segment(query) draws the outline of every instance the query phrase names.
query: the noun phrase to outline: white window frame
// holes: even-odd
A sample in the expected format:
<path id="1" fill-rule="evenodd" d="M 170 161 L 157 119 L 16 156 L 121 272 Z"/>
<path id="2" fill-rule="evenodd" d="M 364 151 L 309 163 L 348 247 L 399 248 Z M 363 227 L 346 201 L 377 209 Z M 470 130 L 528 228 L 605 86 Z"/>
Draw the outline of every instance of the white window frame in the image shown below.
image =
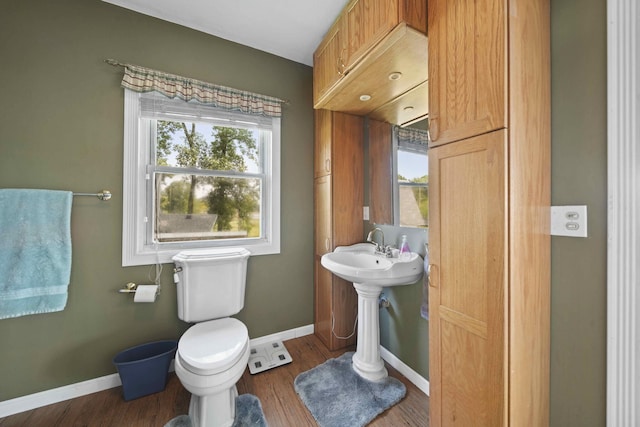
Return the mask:
<path id="1" fill-rule="evenodd" d="M 280 254 L 280 118 L 272 118 L 272 137 L 271 146 L 265 149 L 265 173 L 262 209 L 264 209 L 263 220 L 263 239 L 228 239 L 201 241 L 179 242 L 157 244 L 147 243 L 146 235 L 152 227 L 147 227 L 147 219 L 152 215 L 153 195 L 149 190 L 147 167 L 150 163 L 150 139 L 141 125 L 141 99 L 149 95 L 125 89 L 124 106 L 124 152 L 123 175 L 123 217 L 122 266 L 149 265 L 159 263 L 172 263 L 172 257 L 180 251 L 186 249 L 232 246 L 245 247 L 254 255 Z"/>
<path id="2" fill-rule="evenodd" d="M 393 132 L 392 168 L 393 184 L 392 188 L 393 214 L 393 226 L 421 229 L 428 229 L 428 225 L 426 228 L 400 224 L 400 184 L 398 179 L 399 169 L 399 151 L 411 152 L 427 156 L 428 161 L 428 150 L 426 144 L 424 147 L 418 144 L 400 144 L 398 137 L 397 132 Z M 429 188 L 429 184 L 415 184 L 418 186 Z M 425 163 L 425 166 L 428 170 L 428 163 Z M 429 222 L 427 218 L 427 224 Z"/>

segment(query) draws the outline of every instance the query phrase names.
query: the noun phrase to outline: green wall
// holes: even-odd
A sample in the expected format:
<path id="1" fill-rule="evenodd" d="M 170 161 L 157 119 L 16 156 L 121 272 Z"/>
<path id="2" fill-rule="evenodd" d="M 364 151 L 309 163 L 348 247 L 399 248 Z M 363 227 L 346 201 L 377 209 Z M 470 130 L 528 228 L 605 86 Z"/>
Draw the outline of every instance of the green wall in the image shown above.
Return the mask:
<path id="1" fill-rule="evenodd" d="M 155 339 L 178 338 L 187 325 L 178 319 L 170 265 L 166 265 L 162 275 L 162 293 L 155 304 L 133 304 L 131 296 L 115 292 L 127 282 L 149 283 L 149 266 L 121 268 L 123 121 L 122 69 L 104 64 L 103 59 L 110 58 L 245 90 L 266 94 L 289 100 L 282 119 L 282 239 L 280 256 L 253 256 L 249 261 L 246 305 L 238 317 L 247 324 L 251 338 L 313 324 L 313 162 L 312 68 L 96 0 L 30 0 L 4 3 L 0 23 L 0 187 L 46 188 L 88 192 L 110 189 L 115 197 L 106 203 L 90 197 L 74 198 L 72 217 L 73 260 L 68 305 L 62 312 L 0 320 L 0 401 L 115 373 L 111 358 L 122 349 Z"/>
<path id="2" fill-rule="evenodd" d="M 551 387 L 550 404 L 552 426 L 600 427 L 606 425 L 606 322 L 607 196 L 606 33 L 606 0 L 552 0 L 552 10 L 552 205 L 588 205 L 588 238 L 552 237 Z"/>

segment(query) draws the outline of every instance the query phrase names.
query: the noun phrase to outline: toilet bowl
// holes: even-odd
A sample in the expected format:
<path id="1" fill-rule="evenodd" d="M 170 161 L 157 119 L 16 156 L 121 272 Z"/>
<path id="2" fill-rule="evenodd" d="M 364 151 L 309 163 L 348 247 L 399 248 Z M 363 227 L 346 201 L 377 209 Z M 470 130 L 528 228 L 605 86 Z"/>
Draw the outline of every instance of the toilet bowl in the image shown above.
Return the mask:
<path id="1" fill-rule="evenodd" d="M 239 312 L 244 305 L 247 260 L 250 254 L 245 248 L 218 248 L 182 251 L 172 258 L 176 266 L 174 279 L 177 286 L 178 317 L 184 321 L 194 323 L 179 339 L 175 360 L 175 372 L 182 384 L 191 394 L 189 413 L 193 427 L 229 427 L 234 423 L 237 392 L 236 384 L 246 370 L 250 352 L 248 329 L 242 322 L 230 316 Z"/>
<path id="2" fill-rule="evenodd" d="M 200 427 L 227 427 L 233 424 L 235 417 L 235 399 L 237 395 L 236 383 L 240 379 L 246 368 L 250 353 L 248 331 L 243 323 L 233 318 L 226 318 L 196 324 L 187 330 L 179 340 L 175 361 L 175 371 L 183 386 L 192 394 L 189 411 L 193 425 Z"/>

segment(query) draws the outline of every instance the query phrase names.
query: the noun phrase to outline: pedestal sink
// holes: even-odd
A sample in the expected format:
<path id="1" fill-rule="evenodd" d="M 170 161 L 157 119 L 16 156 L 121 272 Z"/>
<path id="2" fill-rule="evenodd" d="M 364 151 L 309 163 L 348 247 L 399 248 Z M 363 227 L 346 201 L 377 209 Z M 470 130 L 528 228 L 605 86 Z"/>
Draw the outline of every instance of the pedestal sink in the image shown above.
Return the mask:
<path id="1" fill-rule="evenodd" d="M 352 282 L 358 296 L 358 334 L 356 351 L 353 357 L 353 368 L 362 377 L 371 381 L 379 381 L 387 377 L 388 373 L 380 354 L 380 341 L 378 301 L 383 288 L 388 287 L 411 284 L 420 279 L 423 273 L 423 260 L 417 253 L 411 253 L 409 259 L 403 260 L 396 258 L 389 258 L 382 254 L 375 254 L 375 245 L 368 243 L 359 243 L 354 245 L 337 247 L 334 251 L 321 256 L 321 264 L 330 271 L 345 280 Z"/>

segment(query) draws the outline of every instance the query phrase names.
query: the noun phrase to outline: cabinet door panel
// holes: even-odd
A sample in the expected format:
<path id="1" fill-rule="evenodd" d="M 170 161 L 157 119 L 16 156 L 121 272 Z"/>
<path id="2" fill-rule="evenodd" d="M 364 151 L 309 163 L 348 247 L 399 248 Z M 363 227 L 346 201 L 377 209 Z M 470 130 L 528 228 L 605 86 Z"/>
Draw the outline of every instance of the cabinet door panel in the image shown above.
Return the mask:
<path id="1" fill-rule="evenodd" d="M 322 109 L 318 110 L 314 110 L 315 126 L 314 160 L 314 177 L 316 178 L 328 175 L 331 173 L 331 163 L 332 127 L 332 118 L 331 111 Z"/>
<path id="2" fill-rule="evenodd" d="M 331 197 L 331 176 L 324 176 L 315 180 L 314 188 L 315 200 L 314 208 L 315 236 L 315 254 L 320 256 L 333 250 L 332 233 L 332 221 L 331 212 L 332 208 Z"/>
<path id="3" fill-rule="evenodd" d="M 314 291 L 315 300 L 314 329 L 315 334 L 319 337 L 327 347 L 331 348 L 331 315 L 333 311 L 332 302 L 333 302 L 332 285 L 333 276 L 331 272 L 322 267 L 320 257 L 316 255 L 314 268 L 315 276 L 315 284 Z"/>
<path id="4" fill-rule="evenodd" d="M 398 24 L 398 0 L 358 0 L 346 11 L 347 27 L 348 52 L 347 69 L 351 68 L 363 55 L 377 43 Z"/>
<path id="5" fill-rule="evenodd" d="M 502 130 L 435 148 L 429 151 L 430 191 L 430 258 L 436 277 L 432 278 L 429 290 L 430 302 L 430 346 L 431 426 L 458 425 L 500 426 L 504 424 L 506 407 L 505 379 L 506 371 L 506 238 L 506 130 Z"/>
<path id="6" fill-rule="evenodd" d="M 429 60 L 429 109 L 432 146 L 462 139 L 506 127 L 506 21 L 504 0 L 480 0 L 474 1 L 428 0 Z"/>
<path id="7" fill-rule="evenodd" d="M 330 30 L 323 41 L 314 54 L 313 81 L 314 105 L 317 105 L 319 101 L 326 93 L 342 76 L 345 70 L 346 64 L 346 47 L 344 41 L 344 31 L 343 27 L 344 19 L 341 18 Z"/>

